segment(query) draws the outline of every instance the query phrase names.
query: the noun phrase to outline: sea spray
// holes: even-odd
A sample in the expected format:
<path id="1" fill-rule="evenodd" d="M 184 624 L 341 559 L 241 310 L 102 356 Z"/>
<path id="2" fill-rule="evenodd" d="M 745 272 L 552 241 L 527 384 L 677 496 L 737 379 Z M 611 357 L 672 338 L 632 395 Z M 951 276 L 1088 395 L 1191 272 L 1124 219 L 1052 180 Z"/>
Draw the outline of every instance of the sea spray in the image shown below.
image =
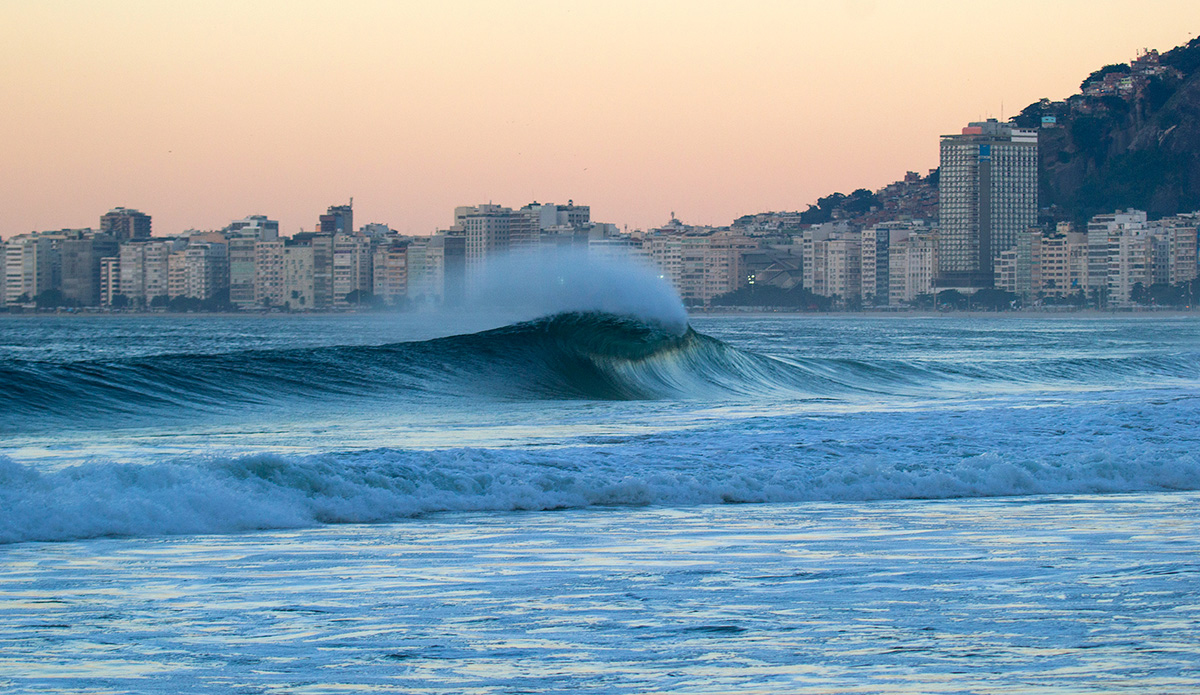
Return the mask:
<path id="1" fill-rule="evenodd" d="M 678 294 L 661 272 L 646 262 L 627 255 L 596 256 L 583 249 L 567 247 L 513 251 L 492 259 L 474 275 L 469 276 L 468 307 L 475 310 L 491 309 L 507 313 L 518 312 L 533 318 L 561 313 L 596 312 L 631 317 L 646 323 L 657 323 L 680 336 L 687 329 L 687 312 Z"/>

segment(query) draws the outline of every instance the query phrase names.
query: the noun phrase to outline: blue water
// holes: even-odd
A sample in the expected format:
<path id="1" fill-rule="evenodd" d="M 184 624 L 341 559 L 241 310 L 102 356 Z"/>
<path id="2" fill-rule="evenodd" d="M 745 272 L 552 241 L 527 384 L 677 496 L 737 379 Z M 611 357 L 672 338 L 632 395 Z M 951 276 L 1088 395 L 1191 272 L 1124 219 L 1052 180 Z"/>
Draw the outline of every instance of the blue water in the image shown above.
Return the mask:
<path id="1" fill-rule="evenodd" d="M 1200 527 L 1195 506 L 1200 497 L 1200 320 L 1193 317 L 692 317 L 691 329 L 578 312 L 537 321 L 531 316 L 4 317 L 0 330 L 0 688 L 7 692 L 789 692 L 1194 692 L 1200 685 Z"/>

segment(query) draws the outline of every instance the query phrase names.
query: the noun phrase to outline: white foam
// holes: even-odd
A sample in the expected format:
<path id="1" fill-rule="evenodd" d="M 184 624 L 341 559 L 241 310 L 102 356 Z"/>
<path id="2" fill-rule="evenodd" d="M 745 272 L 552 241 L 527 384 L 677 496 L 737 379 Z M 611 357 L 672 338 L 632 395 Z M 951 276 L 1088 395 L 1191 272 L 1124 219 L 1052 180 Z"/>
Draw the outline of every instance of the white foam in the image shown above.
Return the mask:
<path id="1" fill-rule="evenodd" d="M 575 447 L 550 451 L 499 449 L 465 449 L 434 451 L 391 450 L 304 456 L 253 455 L 231 458 L 199 458 L 143 464 L 95 462 L 55 471 L 43 471 L 0 457 L 0 542 L 51 541 L 114 535 L 228 533 L 253 529 L 303 527 L 323 524 L 385 522 L 433 512 L 535 510 L 612 505 L 666 505 L 1003 496 L 1052 493 L 1065 494 L 1200 489 L 1200 457 L 1136 444 L 1104 450 L 1079 449 L 1074 442 L 1036 457 L 997 453 L 932 455 L 923 447 L 887 448 L 845 459 L 815 449 L 799 450 L 776 433 L 742 438 L 742 446 L 728 443 L 729 433 L 716 432 L 684 439 L 606 447 Z"/>

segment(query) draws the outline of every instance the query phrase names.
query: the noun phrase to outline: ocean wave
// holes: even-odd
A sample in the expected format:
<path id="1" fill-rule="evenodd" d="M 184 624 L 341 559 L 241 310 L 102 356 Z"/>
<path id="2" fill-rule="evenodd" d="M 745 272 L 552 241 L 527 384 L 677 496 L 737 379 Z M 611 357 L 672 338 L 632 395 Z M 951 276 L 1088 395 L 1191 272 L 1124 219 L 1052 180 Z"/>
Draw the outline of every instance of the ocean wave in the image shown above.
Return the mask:
<path id="1" fill-rule="evenodd" d="M 899 416 L 880 413 L 829 419 L 787 418 L 669 434 L 610 445 L 580 445 L 551 449 L 496 449 L 464 448 L 426 451 L 390 448 L 305 455 L 263 454 L 147 460 L 141 463 L 93 461 L 52 471 L 0 457 L 0 542 L 55 541 L 96 537 L 238 532 L 257 529 L 308 527 L 325 524 L 390 522 L 437 512 L 540 510 L 612 506 L 687 505 L 1103 493 L 1200 489 L 1200 455 L 1187 437 L 1164 443 L 1155 431 L 1129 430 L 1128 421 L 1145 421 L 1145 415 L 1115 410 L 1074 425 L 1080 413 L 1071 408 L 1048 414 L 1018 409 Z M 1194 417 L 1196 403 L 1180 401 L 1153 408 L 1167 419 L 1161 428 L 1171 430 L 1173 419 Z"/>
<path id="2" fill-rule="evenodd" d="M 998 362 L 894 359 L 861 360 L 813 357 L 785 360 L 746 351 L 691 329 L 615 314 L 575 311 L 473 334 L 378 346 L 346 346 L 248 351 L 220 354 L 174 354 L 76 362 L 0 361 L 0 432 L 20 432 L 26 428 L 100 425 L 127 424 L 178 416 L 184 413 L 230 413 L 338 402 L 367 406 L 390 400 L 431 402 L 456 399 L 601 400 L 774 398 L 778 399 L 883 395 L 931 397 L 1032 387 L 1115 387 L 1125 384 L 1195 383 L 1200 372 L 1200 355 L 1192 352 L 1104 357 L 1036 357 Z"/>
<path id="3" fill-rule="evenodd" d="M 10 418 L 48 415 L 77 420 L 90 414 L 170 414 L 181 410 L 222 411 L 244 406 L 336 398 L 460 398 L 621 400 L 715 396 L 783 388 L 819 388 L 823 378 L 766 357 L 742 351 L 686 327 L 680 332 L 676 327 L 621 315 L 586 312 L 565 313 L 473 334 L 379 346 L 349 346 L 251 351 L 222 354 L 173 354 L 104 361 L 50 362 L 11 360 L 0 363 L 0 428 Z"/>

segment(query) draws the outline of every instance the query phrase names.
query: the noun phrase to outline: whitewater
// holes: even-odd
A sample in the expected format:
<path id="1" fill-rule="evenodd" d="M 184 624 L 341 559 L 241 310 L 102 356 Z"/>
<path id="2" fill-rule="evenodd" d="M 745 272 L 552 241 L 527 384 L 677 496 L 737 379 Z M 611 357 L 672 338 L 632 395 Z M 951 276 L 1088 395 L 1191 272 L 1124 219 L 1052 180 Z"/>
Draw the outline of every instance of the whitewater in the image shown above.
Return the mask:
<path id="1" fill-rule="evenodd" d="M 629 692 L 1194 692 L 1200 685 L 1200 519 L 1200 322 L 1191 316 L 690 316 L 650 278 L 622 276 L 623 294 L 601 292 L 614 277 L 573 278 L 571 292 L 532 291 L 564 280 L 530 274 L 524 293 L 484 292 L 502 305 L 449 315 L 4 317 L 0 322 L 0 692 Z"/>

